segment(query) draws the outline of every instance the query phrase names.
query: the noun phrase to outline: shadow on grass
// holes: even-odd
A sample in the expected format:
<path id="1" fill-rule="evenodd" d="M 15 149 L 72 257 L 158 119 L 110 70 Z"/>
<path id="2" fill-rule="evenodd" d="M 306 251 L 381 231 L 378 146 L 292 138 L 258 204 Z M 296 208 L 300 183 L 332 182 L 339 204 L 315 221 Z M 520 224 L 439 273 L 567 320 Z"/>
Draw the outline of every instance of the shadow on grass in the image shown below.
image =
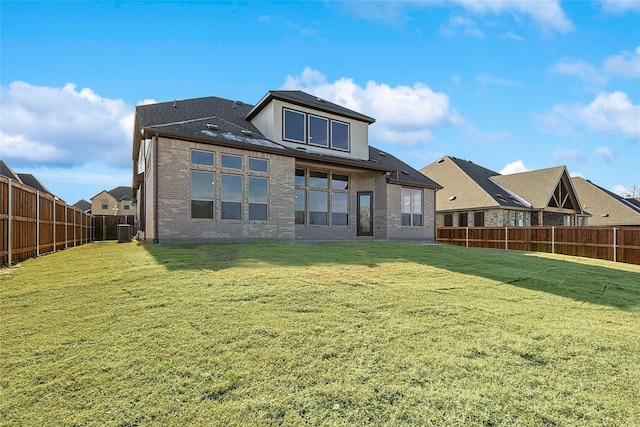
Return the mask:
<path id="1" fill-rule="evenodd" d="M 157 261 L 169 270 L 211 270 L 216 271 L 237 267 L 301 267 L 345 265 L 370 267 L 372 276 L 378 273 L 374 269 L 384 268 L 384 264 L 402 262 L 418 264 L 462 274 L 487 278 L 504 284 L 552 294 L 580 301 L 627 310 L 632 310 L 640 307 L 640 270 L 633 266 L 609 267 L 579 262 L 537 256 L 526 252 L 483 249 L 471 249 L 446 245 L 423 245 L 415 243 L 365 242 L 316 242 L 262 242 L 258 243 L 191 244 L 141 244 Z"/>

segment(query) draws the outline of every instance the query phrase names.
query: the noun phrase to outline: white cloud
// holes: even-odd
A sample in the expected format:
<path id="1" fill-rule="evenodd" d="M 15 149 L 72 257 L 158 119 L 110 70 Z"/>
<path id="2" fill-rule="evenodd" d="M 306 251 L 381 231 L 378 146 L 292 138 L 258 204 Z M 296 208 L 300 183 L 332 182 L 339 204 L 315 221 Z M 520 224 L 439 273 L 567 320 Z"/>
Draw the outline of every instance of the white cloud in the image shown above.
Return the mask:
<path id="1" fill-rule="evenodd" d="M 564 147 L 559 148 L 554 154 L 554 159 L 559 162 L 563 163 L 572 162 L 586 163 L 588 161 L 586 157 L 579 150 L 575 149 L 571 149 Z"/>
<path id="2" fill-rule="evenodd" d="M 493 77 L 486 73 L 481 73 L 475 77 L 475 81 L 483 85 L 494 85 L 513 86 L 517 84 L 515 81 L 497 77 Z"/>
<path id="3" fill-rule="evenodd" d="M 454 0 L 454 2 L 459 4 L 469 11 L 479 14 L 491 14 L 496 15 L 509 14 L 517 18 L 522 15 L 528 16 L 541 28 L 547 32 L 556 31 L 562 33 L 567 33 L 574 29 L 573 23 L 567 18 L 559 2 L 555 0 L 547 1 L 496 0 L 491 1 L 481 0 Z"/>
<path id="4" fill-rule="evenodd" d="M 552 71 L 560 74 L 573 75 L 578 77 L 583 80 L 583 81 L 600 85 L 606 83 L 606 77 L 598 70 L 583 60 L 575 59 L 571 59 L 559 62 L 552 67 Z"/>
<path id="5" fill-rule="evenodd" d="M 605 147 L 601 146 L 597 146 L 595 152 L 596 156 L 598 157 L 607 163 L 612 163 L 615 159 L 615 153 L 611 150 Z"/>
<path id="6" fill-rule="evenodd" d="M 602 5 L 604 10 L 616 14 L 622 14 L 626 12 L 640 12 L 640 3 L 636 0 L 601 0 Z"/>
<path id="7" fill-rule="evenodd" d="M 553 106 L 551 111 L 542 116 L 545 129 L 555 133 L 566 133 L 576 126 L 585 127 L 602 133 L 619 135 L 633 139 L 640 140 L 640 105 L 634 105 L 624 92 L 617 91 L 609 93 L 601 91 L 589 105 L 575 104 L 560 104 Z"/>
<path id="8" fill-rule="evenodd" d="M 485 34 L 478 27 L 474 21 L 468 18 L 460 16 L 454 16 L 449 19 L 447 24 L 441 26 L 440 33 L 447 37 L 455 36 L 458 32 L 462 32 L 467 35 L 478 38 L 484 38 Z"/>
<path id="9" fill-rule="evenodd" d="M 530 169 L 525 166 L 522 160 L 518 160 L 507 164 L 503 169 L 499 171 L 500 174 L 505 175 L 516 173 L 525 172 L 529 171 Z"/>
<path id="10" fill-rule="evenodd" d="M 516 41 L 523 42 L 524 40 L 524 38 L 510 31 L 500 35 L 500 37 L 504 39 L 508 39 Z"/>
<path id="11" fill-rule="evenodd" d="M 628 197 L 631 193 L 631 191 L 624 186 L 619 184 L 613 187 L 613 192 L 623 197 Z"/>
<path id="12" fill-rule="evenodd" d="M 25 82 L 15 81 L 7 87 L 2 86 L 0 94 L 0 112 L 3 119 L 0 125 L 0 146 L 3 157 L 12 165 L 18 167 L 34 163 L 57 165 L 81 165 L 98 159 L 111 166 L 122 167 L 130 164 L 130 155 L 133 124 L 133 108 L 121 100 L 101 97 L 88 88 L 77 90 L 75 85 L 70 83 L 61 88 L 31 85 Z"/>
<path id="13" fill-rule="evenodd" d="M 584 174 L 581 172 L 574 171 L 570 171 L 569 173 L 570 177 L 579 177 L 584 178 Z"/>
<path id="14" fill-rule="evenodd" d="M 640 77 L 640 45 L 635 50 L 635 52 L 624 51 L 617 55 L 614 55 L 608 58 L 603 65 L 603 69 L 607 72 L 611 74 L 634 78 Z M 636 3 L 640 5 L 640 2 Z"/>
<path id="15" fill-rule="evenodd" d="M 386 84 L 370 81 L 363 87 L 357 84 L 351 78 L 341 78 L 333 82 L 328 82 L 326 76 L 316 70 L 306 67 L 300 76 L 287 76 L 281 88 L 287 90 L 302 90 L 337 104 L 373 117 L 377 122 L 370 127 L 371 139 L 377 141 L 408 145 L 429 141 L 432 137 L 431 129 L 435 127 L 460 124 L 462 120 L 456 111 L 450 106 L 449 97 L 441 92 L 436 92 L 423 83 L 415 83 L 411 86 L 398 86 L 392 87 Z"/>

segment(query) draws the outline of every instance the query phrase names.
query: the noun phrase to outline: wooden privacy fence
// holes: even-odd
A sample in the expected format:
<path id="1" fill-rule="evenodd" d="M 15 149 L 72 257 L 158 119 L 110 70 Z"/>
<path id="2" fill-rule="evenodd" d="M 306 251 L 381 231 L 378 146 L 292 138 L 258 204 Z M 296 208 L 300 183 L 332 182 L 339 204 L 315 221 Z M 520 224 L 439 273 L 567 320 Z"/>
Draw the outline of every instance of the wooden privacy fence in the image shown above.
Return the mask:
<path id="1" fill-rule="evenodd" d="M 134 232 L 136 228 L 135 215 L 95 215 L 93 218 L 93 241 L 106 240 L 118 240 L 118 226 L 122 224 L 127 224 L 131 225 L 131 231 Z"/>
<path id="2" fill-rule="evenodd" d="M 506 249 L 529 251 L 545 252 L 602 259 L 633 264 L 640 264 L 640 227 L 442 227 L 437 229 L 437 241 L 461 246 Z"/>
<path id="3" fill-rule="evenodd" d="M 32 188 L 0 175 L 0 265 L 10 265 L 15 262 L 46 253 L 53 252 L 91 242 L 91 216 L 83 211 L 70 206 L 48 194 L 44 194 Z"/>

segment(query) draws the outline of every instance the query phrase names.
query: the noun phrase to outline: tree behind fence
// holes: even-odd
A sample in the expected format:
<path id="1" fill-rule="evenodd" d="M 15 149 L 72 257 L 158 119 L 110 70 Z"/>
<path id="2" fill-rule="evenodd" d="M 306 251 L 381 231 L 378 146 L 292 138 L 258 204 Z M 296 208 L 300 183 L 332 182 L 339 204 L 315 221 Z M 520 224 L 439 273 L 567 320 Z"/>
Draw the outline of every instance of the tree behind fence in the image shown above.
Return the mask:
<path id="1" fill-rule="evenodd" d="M 602 259 L 633 264 L 640 264 L 640 227 L 464 227 L 442 227 L 437 229 L 437 241 L 461 246 L 545 252 Z"/>

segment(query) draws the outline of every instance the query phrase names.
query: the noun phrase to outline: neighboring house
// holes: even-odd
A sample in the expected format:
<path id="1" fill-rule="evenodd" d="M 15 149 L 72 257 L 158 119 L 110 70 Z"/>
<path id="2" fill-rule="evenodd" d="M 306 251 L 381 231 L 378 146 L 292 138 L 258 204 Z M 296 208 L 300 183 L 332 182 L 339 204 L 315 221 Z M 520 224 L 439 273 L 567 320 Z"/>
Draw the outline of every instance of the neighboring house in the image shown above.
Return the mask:
<path id="1" fill-rule="evenodd" d="M 91 204 L 90 208 L 93 215 L 136 215 L 136 209 L 132 200 L 132 187 L 120 186 L 109 191 L 104 190 L 91 198 Z"/>
<path id="2" fill-rule="evenodd" d="M 21 184 L 23 184 L 35 190 L 53 197 L 55 197 L 35 176 L 31 174 L 17 173 L 12 170 L 4 161 L 0 160 L 0 175 L 4 176 L 13 180 Z"/>
<path id="3" fill-rule="evenodd" d="M 592 182 L 579 177 L 573 177 L 572 181 L 584 209 L 592 215 L 589 221 L 589 226 L 640 226 L 640 203 L 636 205 L 632 200 L 624 198 L 594 184 Z"/>
<path id="4" fill-rule="evenodd" d="M 430 241 L 435 240 L 435 193 L 439 185 L 392 155 L 370 146 L 368 142 L 368 126 L 374 122 L 372 118 L 300 91 L 271 91 L 254 106 L 236 101 L 214 97 L 183 100 L 136 107 L 133 143 L 133 182 L 139 214 L 139 227 L 142 238 L 158 241 L 233 241 L 263 239 L 302 240 L 378 239 L 416 239 Z"/>
<path id="5" fill-rule="evenodd" d="M 77 208 L 81 210 L 86 213 L 91 213 L 91 209 L 92 207 L 91 203 L 83 199 L 81 199 L 73 205 L 72 206 Z"/>
<path id="6" fill-rule="evenodd" d="M 640 208 L 640 198 L 634 198 L 631 197 L 624 199 L 628 202 L 639 208 Z"/>
<path id="7" fill-rule="evenodd" d="M 462 226 L 526 226 L 549 225 L 586 225 L 586 219 L 589 215 L 581 207 L 567 171 L 564 166 L 507 175 L 503 175 L 466 160 L 446 156 L 421 169 L 421 172 L 445 186 L 436 193 L 437 227 Z"/>

